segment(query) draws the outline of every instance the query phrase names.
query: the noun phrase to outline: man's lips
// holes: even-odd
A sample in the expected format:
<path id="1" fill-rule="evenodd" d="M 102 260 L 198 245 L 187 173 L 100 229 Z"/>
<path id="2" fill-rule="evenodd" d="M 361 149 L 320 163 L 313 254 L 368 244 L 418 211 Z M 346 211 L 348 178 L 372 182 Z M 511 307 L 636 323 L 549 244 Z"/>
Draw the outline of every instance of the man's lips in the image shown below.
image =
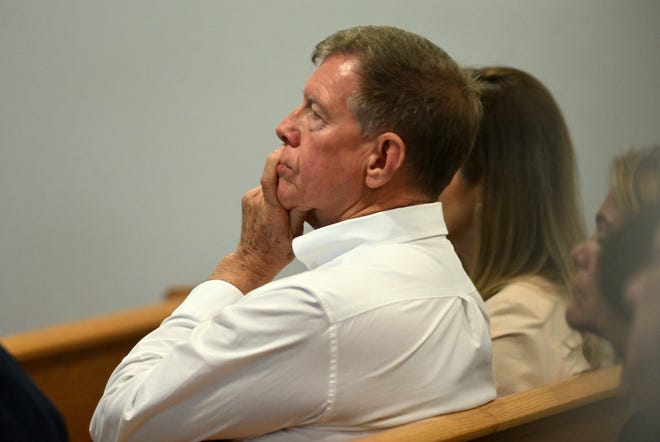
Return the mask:
<path id="1" fill-rule="evenodd" d="M 281 162 L 277 164 L 277 168 L 276 169 L 278 174 L 288 174 L 293 172 L 293 169 L 288 165 L 285 163 Z"/>
<path id="2" fill-rule="evenodd" d="M 581 281 L 578 280 L 577 281 L 575 277 L 574 280 L 571 285 L 572 295 L 573 300 L 576 304 L 580 305 L 584 304 L 585 300 L 585 295 L 583 290 L 582 287 Z"/>

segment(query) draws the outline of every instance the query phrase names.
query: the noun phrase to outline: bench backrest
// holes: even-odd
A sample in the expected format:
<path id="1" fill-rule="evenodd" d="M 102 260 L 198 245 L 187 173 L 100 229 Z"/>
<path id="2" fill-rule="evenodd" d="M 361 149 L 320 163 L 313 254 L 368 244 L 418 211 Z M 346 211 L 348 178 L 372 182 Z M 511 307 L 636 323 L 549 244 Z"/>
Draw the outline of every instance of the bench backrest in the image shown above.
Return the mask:
<path id="1" fill-rule="evenodd" d="M 619 429 L 631 413 L 630 403 L 619 391 L 620 367 L 616 366 L 584 373 L 558 383 L 537 388 L 498 399 L 476 408 L 423 420 L 380 432 L 357 440 L 364 442 L 393 442 L 404 441 L 427 442 L 467 441 L 471 440 L 488 441 L 617 441 Z"/>

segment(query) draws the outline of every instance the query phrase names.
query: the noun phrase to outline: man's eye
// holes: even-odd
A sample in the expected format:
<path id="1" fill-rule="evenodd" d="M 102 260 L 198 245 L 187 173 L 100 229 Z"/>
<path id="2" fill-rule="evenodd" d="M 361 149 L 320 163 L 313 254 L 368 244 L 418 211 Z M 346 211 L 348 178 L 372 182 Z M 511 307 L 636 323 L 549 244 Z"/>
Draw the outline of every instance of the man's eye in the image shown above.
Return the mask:
<path id="1" fill-rule="evenodd" d="M 612 233 L 612 229 L 611 225 L 607 222 L 605 221 L 596 224 L 596 238 L 599 243 L 601 243 Z"/>
<path id="2" fill-rule="evenodd" d="M 602 240 L 607 234 L 609 229 L 609 224 L 604 216 L 598 213 L 595 219 L 596 229 L 596 236 L 598 240 Z"/>

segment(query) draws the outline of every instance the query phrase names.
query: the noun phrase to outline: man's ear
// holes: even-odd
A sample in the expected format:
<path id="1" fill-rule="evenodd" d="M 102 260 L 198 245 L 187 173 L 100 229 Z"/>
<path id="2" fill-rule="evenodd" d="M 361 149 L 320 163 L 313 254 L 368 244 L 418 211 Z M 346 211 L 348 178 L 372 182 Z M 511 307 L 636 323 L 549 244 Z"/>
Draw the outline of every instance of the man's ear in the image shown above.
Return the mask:
<path id="1" fill-rule="evenodd" d="M 376 146 L 374 151 L 369 158 L 367 165 L 366 176 L 366 182 L 367 186 L 374 189 L 382 186 L 391 180 L 397 171 L 401 169 L 404 163 L 405 155 L 405 145 L 402 139 L 396 134 L 392 132 L 386 132 L 379 135 L 376 140 Z"/>

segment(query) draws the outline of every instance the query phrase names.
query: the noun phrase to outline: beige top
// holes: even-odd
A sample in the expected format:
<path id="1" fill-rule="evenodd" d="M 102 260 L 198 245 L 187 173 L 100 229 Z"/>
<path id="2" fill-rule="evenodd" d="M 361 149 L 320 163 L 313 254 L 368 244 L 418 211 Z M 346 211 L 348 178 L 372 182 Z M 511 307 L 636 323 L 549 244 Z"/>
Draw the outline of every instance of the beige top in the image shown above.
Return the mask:
<path id="1" fill-rule="evenodd" d="M 590 367 L 582 352 L 582 337 L 567 324 L 564 316 L 568 299 L 566 292 L 559 286 L 542 277 L 532 276 L 520 279 L 508 285 L 485 302 L 490 318 L 490 328 L 493 345 L 493 364 L 498 396 L 503 396 L 565 379 L 575 374 L 588 370 Z"/>

